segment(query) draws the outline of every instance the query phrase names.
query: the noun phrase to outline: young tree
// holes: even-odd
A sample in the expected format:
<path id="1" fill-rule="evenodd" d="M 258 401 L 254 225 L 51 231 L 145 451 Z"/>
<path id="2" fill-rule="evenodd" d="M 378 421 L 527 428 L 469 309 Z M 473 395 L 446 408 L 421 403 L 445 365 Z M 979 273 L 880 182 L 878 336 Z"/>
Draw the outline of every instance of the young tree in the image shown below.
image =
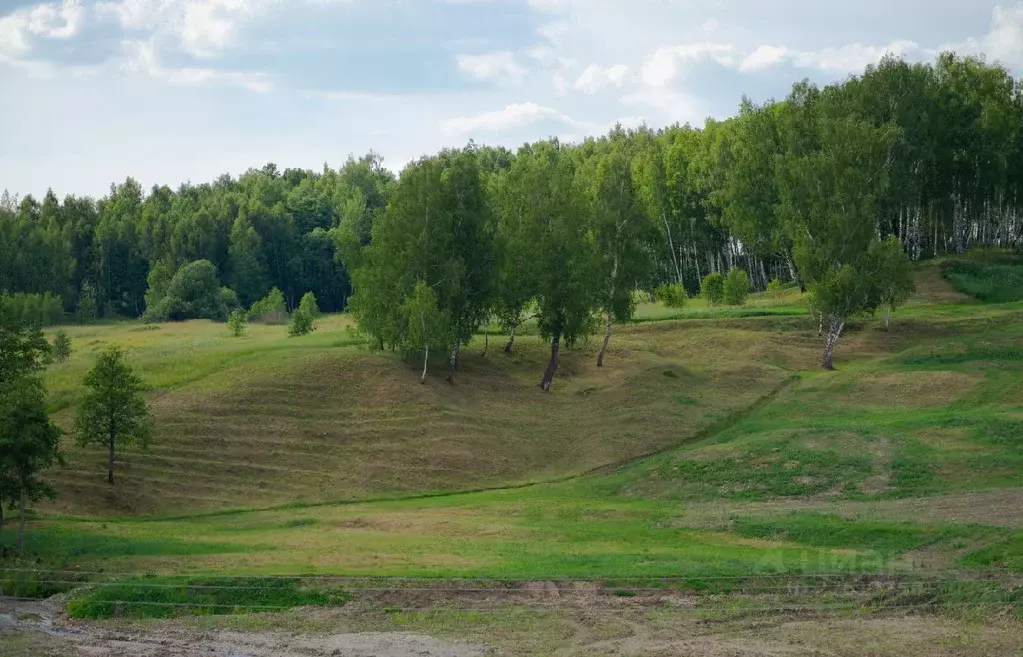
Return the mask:
<path id="1" fill-rule="evenodd" d="M 306 292 L 300 300 L 299 309 L 305 311 L 310 317 L 314 318 L 318 317 L 320 313 L 315 294 L 312 292 Z"/>
<path id="2" fill-rule="evenodd" d="M 57 362 L 63 362 L 70 358 L 72 352 L 71 341 L 66 331 L 61 329 L 56 331 L 51 349 L 53 359 Z"/>
<path id="3" fill-rule="evenodd" d="M 750 280 L 748 275 L 745 270 L 739 269 L 732 269 L 728 273 L 724 280 L 722 293 L 724 302 L 728 305 L 739 306 L 744 304 L 750 292 Z"/>
<path id="4" fill-rule="evenodd" d="M 879 305 L 885 308 L 884 330 L 889 330 L 891 315 L 894 308 L 908 300 L 915 290 L 915 286 L 912 276 L 912 266 L 897 237 L 892 236 L 885 240 L 872 242 L 868 259 L 877 272 L 871 277 L 876 286 L 875 294 Z"/>
<path id="5" fill-rule="evenodd" d="M 279 289 L 275 287 L 263 298 L 253 303 L 249 312 L 249 317 L 254 320 L 260 319 L 278 321 L 286 314 L 287 310 L 285 299 L 283 294 Z"/>
<path id="6" fill-rule="evenodd" d="M 85 377 L 84 384 L 87 389 L 84 397 L 78 408 L 74 426 L 77 442 L 80 446 L 99 445 L 108 447 L 108 484 L 114 484 L 115 452 L 116 446 L 137 445 L 145 450 L 151 438 L 152 426 L 148 405 L 142 393 L 149 388 L 132 370 L 125 357 L 123 350 L 116 346 L 111 346 L 99 354 L 96 364 Z"/>
<path id="7" fill-rule="evenodd" d="M 600 280 L 597 291 L 598 302 L 605 317 L 605 335 L 597 360 L 597 367 L 602 366 L 615 321 L 625 321 L 632 317 L 635 308 L 631 292 L 644 281 L 653 267 L 648 246 L 653 228 L 648 223 L 637 196 L 630 159 L 622 143 L 624 137 L 617 133 L 613 133 L 609 152 L 600 158 L 595 171 L 592 192 L 594 201 L 593 232 Z"/>
<path id="8" fill-rule="evenodd" d="M 234 337 L 240 337 L 244 334 L 248 318 L 248 313 L 241 309 L 236 309 L 228 316 L 228 325 L 231 332 Z"/>
<path id="9" fill-rule="evenodd" d="M 704 277 L 701 282 L 701 296 L 706 299 L 709 306 L 718 305 L 724 301 L 724 278 L 719 272 L 712 272 Z"/>
<path id="10" fill-rule="evenodd" d="M 4 385 L 0 392 L 0 494 L 18 498 L 19 522 L 17 545 L 19 556 L 24 552 L 25 511 L 28 502 L 55 495 L 53 489 L 38 477 L 42 471 L 60 462 L 59 446 L 61 431 L 51 421 L 45 409 L 45 391 L 38 377 L 31 375 L 23 375 Z M 0 523 L 2 523 L 2 509 L 0 509 Z M 0 506 L 4 500 L 0 497 Z"/>
<path id="11" fill-rule="evenodd" d="M 437 307 L 436 297 L 432 289 L 424 281 L 419 281 L 405 301 L 402 308 L 402 313 L 407 323 L 406 332 L 406 348 L 411 351 L 423 351 L 423 368 L 421 378 L 421 383 L 425 383 L 430 346 L 443 342 L 446 331 L 444 324 L 444 317 Z"/>
<path id="12" fill-rule="evenodd" d="M 292 315 L 288 328 L 289 336 L 296 337 L 306 335 L 315 330 L 315 325 L 313 317 L 308 310 L 300 307 Z"/>

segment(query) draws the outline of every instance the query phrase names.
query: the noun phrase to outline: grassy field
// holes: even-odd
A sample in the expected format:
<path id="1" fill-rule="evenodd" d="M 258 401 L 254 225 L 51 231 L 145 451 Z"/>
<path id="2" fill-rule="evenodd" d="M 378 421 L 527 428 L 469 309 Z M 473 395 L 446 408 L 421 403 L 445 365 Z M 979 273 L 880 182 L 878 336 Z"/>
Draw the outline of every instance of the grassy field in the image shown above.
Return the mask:
<path id="1" fill-rule="evenodd" d="M 498 337 L 466 348 L 465 367 L 450 384 L 439 362 L 425 386 L 398 354 L 369 352 L 343 316 L 325 318 L 312 336 L 288 339 L 284 326 L 255 326 L 240 340 L 213 323 L 96 326 L 72 329 L 75 358 L 46 372 L 59 420 L 69 422 L 80 379 L 96 349 L 109 342 L 123 343 L 150 384 L 157 431 L 151 451 L 123 453 L 118 486 L 107 489 L 102 454 L 67 446 L 68 468 L 52 474 L 61 496 L 30 525 L 26 546 L 49 567 L 68 572 L 50 575 L 56 588 L 91 573 L 186 585 L 208 577 L 305 576 L 390 576 L 514 581 L 592 579 L 627 587 L 644 582 L 718 595 L 747 590 L 749 576 L 881 573 L 894 578 L 936 575 L 966 579 L 931 600 L 939 606 L 1000 604 L 1000 616 L 1019 617 L 1023 560 L 1023 302 L 983 303 L 959 290 L 954 266 L 933 262 L 918 270 L 918 296 L 896 313 L 889 331 L 871 317 L 854 323 L 838 345 L 835 373 L 818 369 L 821 345 L 798 294 L 756 299 L 745 309 L 708 309 L 695 302 L 680 312 L 653 305 L 640 306 L 637 321 L 616 331 L 606 367 L 596 368 L 594 342 L 567 350 L 551 395 L 536 387 L 547 356 L 544 345 L 527 330 L 508 357 Z M 347 582 L 357 601 L 361 584 Z"/>

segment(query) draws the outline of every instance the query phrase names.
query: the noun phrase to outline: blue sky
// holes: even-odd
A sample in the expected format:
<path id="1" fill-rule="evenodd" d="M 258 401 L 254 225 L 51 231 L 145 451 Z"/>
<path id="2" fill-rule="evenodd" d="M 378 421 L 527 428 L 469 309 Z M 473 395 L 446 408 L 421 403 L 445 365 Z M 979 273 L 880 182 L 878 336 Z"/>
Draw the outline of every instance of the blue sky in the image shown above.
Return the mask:
<path id="1" fill-rule="evenodd" d="M 1023 0 L 668 0 L 56 0 L 0 0 L 0 187 L 17 193 L 104 194 L 111 183 L 132 175 L 146 185 L 205 181 L 273 161 L 282 167 L 320 168 L 325 161 L 337 167 L 348 155 L 377 151 L 394 170 L 422 154 L 469 141 L 512 146 L 551 135 L 574 140 L 609 129 L 614 123 L 659 125 L 732 115 L 743 93 L 757 100 L 784 96 L 793 82 L 806 76 L 820 84 L 841 79 L 890 52 L 925 61 L 944 48 L 988 57 L 1023 75 Z"/>

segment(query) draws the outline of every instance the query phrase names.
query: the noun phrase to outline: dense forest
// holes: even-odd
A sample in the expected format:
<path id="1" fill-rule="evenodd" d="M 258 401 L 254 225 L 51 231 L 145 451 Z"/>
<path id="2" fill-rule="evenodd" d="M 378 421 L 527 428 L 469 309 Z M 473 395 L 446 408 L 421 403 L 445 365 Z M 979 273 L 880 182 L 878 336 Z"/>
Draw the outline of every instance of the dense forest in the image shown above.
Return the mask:
<path id="1" fill-rule="evenodd" d="M 497 317 L 510 332 L 529 314 L 552 343 L 552 369 L 559 344 L 593 332 L 598 317 L 608 340 L 613 323 L 630 316 L 633 291 L 671 284 L 697 294 L 708 274 L 742 270 L 756 290 L 778 279 L 808 288 L 822 325 L 836 341 L 848 316 L 898 302 L 907 295 L 903 261 L 963 251 L 972 244 L 1019 245 L 1023 239 L 1020 190 L 1023 180 L 1023 87 L 1000 65 L 944 53 L 934 63 L 917 64 L 890 57 L 839 84 L 822 88 L 800 81 L 784 100 L 757 105 L 744 98 L 736 117 L 695 127 L 621 129 L 574 145 L 546 139 L 517 151 L 474 145 L 414 161 L 396 178 L 373 153 L 318 172 L 267 166 L 204 184 L 144 189 L 131 177 L 102 198 L 4 195 L 0 201 L 0 291 L 17 296 L 47 323 L 65 316 L 143 316 L 148 292 L 166 287 L 182 267 L 199 260 L 211 262 L 216 284 L 231 288 L 224 301 L 247 307 L 277 287 L 291 309 L 310 291 L 325 312 L 350 307 L 378 345 L 417 350 L 444 346 L 457 366 L 458 349 L 487 318 Z"/>

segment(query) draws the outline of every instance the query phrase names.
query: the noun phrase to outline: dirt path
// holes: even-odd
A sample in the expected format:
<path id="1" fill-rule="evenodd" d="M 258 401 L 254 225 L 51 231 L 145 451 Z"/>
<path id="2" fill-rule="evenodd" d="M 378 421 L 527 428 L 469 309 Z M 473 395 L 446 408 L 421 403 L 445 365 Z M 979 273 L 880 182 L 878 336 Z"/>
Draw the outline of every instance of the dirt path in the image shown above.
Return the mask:
<path id="1" fill-rule="evenodd" d="M 319 635 L 288 634 L 268 631 L 242 631 L 227 629 L 202 629 L 174 626 L 119 629 L 68 621 L 55 611 L 55 604 L 44 602 L 25 602 L 0 605 L 0 637 L 9 639 L 6 644 L 0 642 L 0 654 L 13 657 L 24 656 L 130 657 L 293 657 L 474 657 L 492 652 L 488 647 L 440 640 L 432 637 L 406 632 L 366 632 Z"/>

